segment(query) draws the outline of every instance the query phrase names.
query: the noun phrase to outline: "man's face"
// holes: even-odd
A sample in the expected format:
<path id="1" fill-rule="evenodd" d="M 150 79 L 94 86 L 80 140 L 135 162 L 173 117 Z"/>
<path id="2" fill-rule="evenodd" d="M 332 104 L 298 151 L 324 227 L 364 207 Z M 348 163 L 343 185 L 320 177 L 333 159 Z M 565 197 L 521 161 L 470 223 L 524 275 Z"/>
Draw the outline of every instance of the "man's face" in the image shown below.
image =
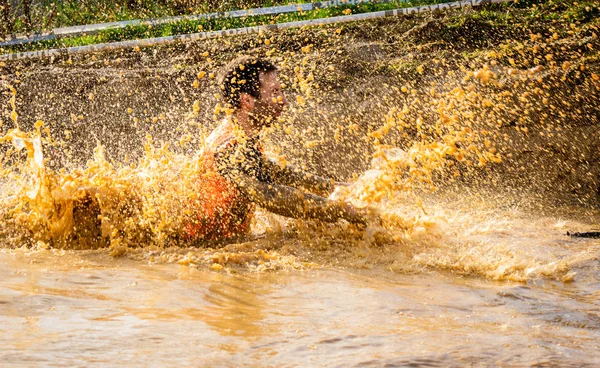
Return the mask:
<path id="1" fill-rule="evenodd" d="M 271 125 L 281 114 L 287 102 L 282 90 L 280 81 L 276 72 L 274 71 L 264 73 L 259 73 L 260 93 L 260 98 L 256 100 L 253 111 L 253 114 L 263 120 L 266 125 Z"/>

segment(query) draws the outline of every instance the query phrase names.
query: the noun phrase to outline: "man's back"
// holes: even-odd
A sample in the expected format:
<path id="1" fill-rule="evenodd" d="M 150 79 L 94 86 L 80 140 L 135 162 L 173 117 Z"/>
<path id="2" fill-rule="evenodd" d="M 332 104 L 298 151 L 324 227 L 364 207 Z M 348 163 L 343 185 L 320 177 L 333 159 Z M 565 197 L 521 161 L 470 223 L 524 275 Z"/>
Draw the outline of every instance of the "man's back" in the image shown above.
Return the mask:
<path id="1" fill-rule="evenodd" d="M 231 120 L 227 119 L 217 127 L 206 140 L 199 159 L 200 161 L 197 188 L 198 198 L 194 199 L 192 217 L 186 226 L 187 235 L 195 240 L 202 239 L 206 240 L 223 239 L 231 238 L 248 232 L 254 206 L 242 192 L 232 183 L 230 179 L 223 175 L 225 162 L 233 160 L 236 155 L 236 149 L 239 145 L 234 126 Z M 244 157 L 238 157 L 241 161 Z"/>

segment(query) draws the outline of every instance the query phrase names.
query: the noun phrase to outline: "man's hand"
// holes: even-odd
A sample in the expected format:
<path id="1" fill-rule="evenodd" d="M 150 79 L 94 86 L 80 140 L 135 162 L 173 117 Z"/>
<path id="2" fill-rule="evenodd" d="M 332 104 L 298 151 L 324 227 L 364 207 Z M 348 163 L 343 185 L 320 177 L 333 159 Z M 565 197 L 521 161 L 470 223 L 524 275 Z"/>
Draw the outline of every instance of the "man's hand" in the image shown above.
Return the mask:
<path id="1" fill-rule="evenodd" d="M 358 209 L 350 204 L 345 203 L 342 205 L 344 208 L 342 218 L 347 221 L 351 223 L 358 224 L 364 226 L 381 225 L 381 218 L 379 212 L 375 208 L 369 207 L 362 209 Z"/>
<path id="2" fill-rule="evenodd" d="M 331 206 L 336 206 L 341 209 L 339 209 L 340 217 L 345 220 L 353 224 L 356 224 L 364 226 L 381 225 L 381 218 L 378 211 L 372 207 L 362 208 L 357 208 L 349 203 L 343 202 L 332 202 Z"/>

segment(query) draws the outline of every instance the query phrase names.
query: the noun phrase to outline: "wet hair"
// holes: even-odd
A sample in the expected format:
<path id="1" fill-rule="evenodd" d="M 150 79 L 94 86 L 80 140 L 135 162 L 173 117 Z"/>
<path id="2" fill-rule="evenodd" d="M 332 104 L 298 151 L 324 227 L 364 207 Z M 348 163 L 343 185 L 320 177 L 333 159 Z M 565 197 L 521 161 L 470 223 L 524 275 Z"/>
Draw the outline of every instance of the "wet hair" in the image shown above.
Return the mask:
<path id="1" fill-rule="evenodd" d="M 232 61 L 225 67 L 220 81 L 221 87 L 225 101 L 233 108 L 239 108 L 241 103 L 240 98 L 240 93 L 247 93 L 256 98 L 260 98 L 260 90 L 259 73 L 265 73 L 278 70 L 271 62 L 264 59 L 248 56 L 242 56 Z"/>

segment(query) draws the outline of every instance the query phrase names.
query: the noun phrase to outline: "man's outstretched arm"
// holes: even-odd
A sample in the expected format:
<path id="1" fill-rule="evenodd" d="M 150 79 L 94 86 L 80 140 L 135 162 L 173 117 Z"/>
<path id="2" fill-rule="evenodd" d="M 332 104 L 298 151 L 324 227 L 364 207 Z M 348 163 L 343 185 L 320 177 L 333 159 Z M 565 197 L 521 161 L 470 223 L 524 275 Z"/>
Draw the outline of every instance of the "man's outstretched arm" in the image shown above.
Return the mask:
<path id="1" fill-rule="evenodd" d="M 326 178 L 308 173 L 296 168 L 287 165 L 283 167 L 266 158 L 264 160 L 266 168 L 271 174 L 277 183 L 289 186 L 300 187 L 312 193 L 325 196 L 329 195 L 335 188 L 336 183 L 331 179 Z"/>
<path id="2" fill-rule="evenodd" d="M 254 202 L 271 212 L 287 217 L 300 218 L 312 218 L 321 220 L 327 222 L 335 222 L 341 218 L 351 223 L 367 225 L 367 214 L 362 211 L 355 208 L 349 204 L 329 200 L 323 197 L 303 192 L 300 190 L 285 185 L 264 183 L 251 176 L 240 173 L 236 173 L 234 180 L 236 186 Z"/>

